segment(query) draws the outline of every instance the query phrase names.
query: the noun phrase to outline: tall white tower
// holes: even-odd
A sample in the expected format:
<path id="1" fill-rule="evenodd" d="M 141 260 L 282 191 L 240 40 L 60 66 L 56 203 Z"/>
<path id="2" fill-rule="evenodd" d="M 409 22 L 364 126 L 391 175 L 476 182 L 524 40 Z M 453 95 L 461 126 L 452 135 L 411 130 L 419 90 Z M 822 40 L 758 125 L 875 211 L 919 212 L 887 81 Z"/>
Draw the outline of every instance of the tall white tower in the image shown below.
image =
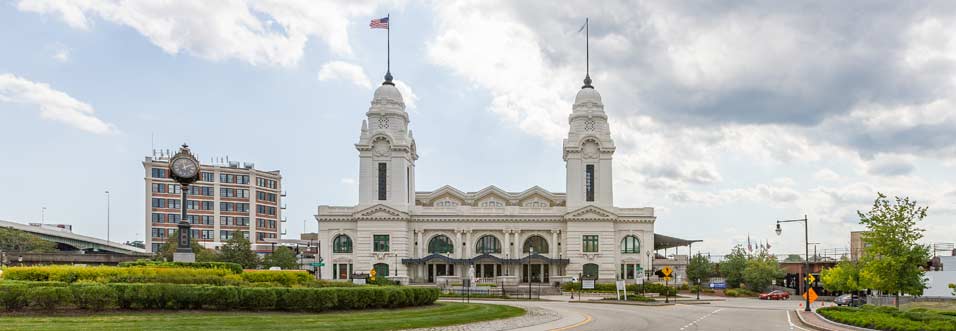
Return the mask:
<path id="1" fill-rule="evenodd" d="M 611 207 L 613 203 L 612 174 L 612 162 L 615 146 L 610 134 L 607 118 L 600 94 L 594 89 L 589 76 L 584 79 L 585 84 L 576 95 L 569 120 L 570 128 L 568 136 L 563 143 L 563 157 L 566 162 L 567 206 L 572 209 L 588 205 L 593 205 L 601 207 Z"/>
<path id="2" fill-rule="evenodd" d="M 415 180 L 415 162 L 418 158 L 414 139 L 408 127 L 409 119 L 402 96 L 388 75 L 385 82 L 375 91 L 367 116 L 367 120 L 363 120 L 359 142 L 355 145 L 360 157 L 359 193 L 359 206 L 363 207 L 378 204 L 383 204 L 407 212 L 414 204 Z"/>

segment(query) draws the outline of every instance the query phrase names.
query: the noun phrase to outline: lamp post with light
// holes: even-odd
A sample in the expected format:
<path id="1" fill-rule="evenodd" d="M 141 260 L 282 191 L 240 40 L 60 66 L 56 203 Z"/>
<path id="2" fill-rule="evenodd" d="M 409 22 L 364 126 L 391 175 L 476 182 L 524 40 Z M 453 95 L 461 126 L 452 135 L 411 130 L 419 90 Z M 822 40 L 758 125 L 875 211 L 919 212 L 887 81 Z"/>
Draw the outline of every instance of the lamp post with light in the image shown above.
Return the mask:
<path id="1" fill-rule="evenodd" d="M 808 293 L 810 288 L 810 284 L 806 277 L 809 273 L 810 269 L 809 264 L 809 252 L 808 245 L 809 247 L 808 232 L 808 222 L 806 214 L 803 219 L 784 220 L 780 220 L 776 221 L 776 225 L 775 232 L 779 237 L 782 233 L 782 229 L 780 225 L 781 223 L 798 222 L 803 222 L 805 226 L 805 252 L 806 256 L 804 266 L 804 282 L 806 285 L 804 293 L 808 295 L 805 296 L 806 301 L 805 304 L 805 311 L 811 311 L 810 304 L 810 299 Z"/>

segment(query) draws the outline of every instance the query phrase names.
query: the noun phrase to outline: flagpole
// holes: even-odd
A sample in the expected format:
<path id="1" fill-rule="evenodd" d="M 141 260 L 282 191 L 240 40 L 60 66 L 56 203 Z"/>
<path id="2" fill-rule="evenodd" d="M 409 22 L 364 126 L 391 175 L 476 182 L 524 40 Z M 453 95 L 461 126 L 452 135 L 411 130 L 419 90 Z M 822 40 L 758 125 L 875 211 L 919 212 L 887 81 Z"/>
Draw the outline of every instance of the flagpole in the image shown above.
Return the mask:
<path id="1" fill-rule="evenodd" d="M 387 73 L 390 73 L 390 27 L 391 29 L 390 12 L 387 16 L 388 25 L 386 29 L 387 31 Z"/>
<path id="2" fill-rule="evenodd" d="M 586 22 L 585 26 L 586 30 L 586 76 L 589 77 L 589 18 L 586 18 Z"/>

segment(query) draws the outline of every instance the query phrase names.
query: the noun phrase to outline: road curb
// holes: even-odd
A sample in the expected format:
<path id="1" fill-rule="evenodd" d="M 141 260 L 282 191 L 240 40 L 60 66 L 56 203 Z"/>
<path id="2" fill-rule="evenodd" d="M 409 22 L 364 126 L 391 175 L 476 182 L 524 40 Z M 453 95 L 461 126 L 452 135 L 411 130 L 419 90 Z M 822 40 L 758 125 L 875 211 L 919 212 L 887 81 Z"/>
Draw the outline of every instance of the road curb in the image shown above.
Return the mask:
<path id="1" fill-rule="evenodd" d="M 813 311 L 813 315 L 814 314 L 818 317 L 825 322 L 835 325 L 853 330 L 862 331 L 878 331 L 878 330 L 849 325 L 837 322 L 830 320 L 819 314 L 815 311 Z"/>
<path id="2" fill-rule="evenodd" d="M 802 325 L 818 331 L 833 331 L 829 329 L 825 329 L 813 324 L 811 324 L 804 320 L 799 311 L 789 311 L 788 309 L 788 314 L 792 313 L 793 312 Z"/>
<path id="3" fill-rule="evenodd" d="M 597 304 L 625 305 L 648 306 L 672 306 L 676 303 L 657 303 L 635 302 L 612 301 L 596 300 L 585 300 L 583 301 L 568 301 L 568 303 L 575 303 L 582 304 L 586 303 Z"/>

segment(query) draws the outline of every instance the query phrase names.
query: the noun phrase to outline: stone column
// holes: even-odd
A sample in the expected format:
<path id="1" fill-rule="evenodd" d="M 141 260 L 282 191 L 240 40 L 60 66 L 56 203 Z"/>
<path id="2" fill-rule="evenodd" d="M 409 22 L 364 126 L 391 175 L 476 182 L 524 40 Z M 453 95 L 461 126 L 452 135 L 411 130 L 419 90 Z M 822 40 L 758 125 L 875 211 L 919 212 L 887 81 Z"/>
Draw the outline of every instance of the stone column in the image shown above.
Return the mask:
<path id="1" fill-rule="evenodd" d="M 462 250 L 463 258 L 467 258 L 467 256 L 471 253 L 468 253 L 472 250 L 470 249 L 472 241 L 472 230 L 468 229 L 470 230 L 465 230 L 466 234 L 466 238 L 465 245 L 462 246 Z"/>
<path id="2" fill-rule="evenodd" d="M 423 258 L 424 256 L 425 248 L 427 244 L 423 241 L 424 237 L 424 230 L 420 229 L 418 229 L 417 231 L 416 229 L 417 235 L 417 240 L 418 244 L 417 251 L 417 257 L 419 258 Z"/>

